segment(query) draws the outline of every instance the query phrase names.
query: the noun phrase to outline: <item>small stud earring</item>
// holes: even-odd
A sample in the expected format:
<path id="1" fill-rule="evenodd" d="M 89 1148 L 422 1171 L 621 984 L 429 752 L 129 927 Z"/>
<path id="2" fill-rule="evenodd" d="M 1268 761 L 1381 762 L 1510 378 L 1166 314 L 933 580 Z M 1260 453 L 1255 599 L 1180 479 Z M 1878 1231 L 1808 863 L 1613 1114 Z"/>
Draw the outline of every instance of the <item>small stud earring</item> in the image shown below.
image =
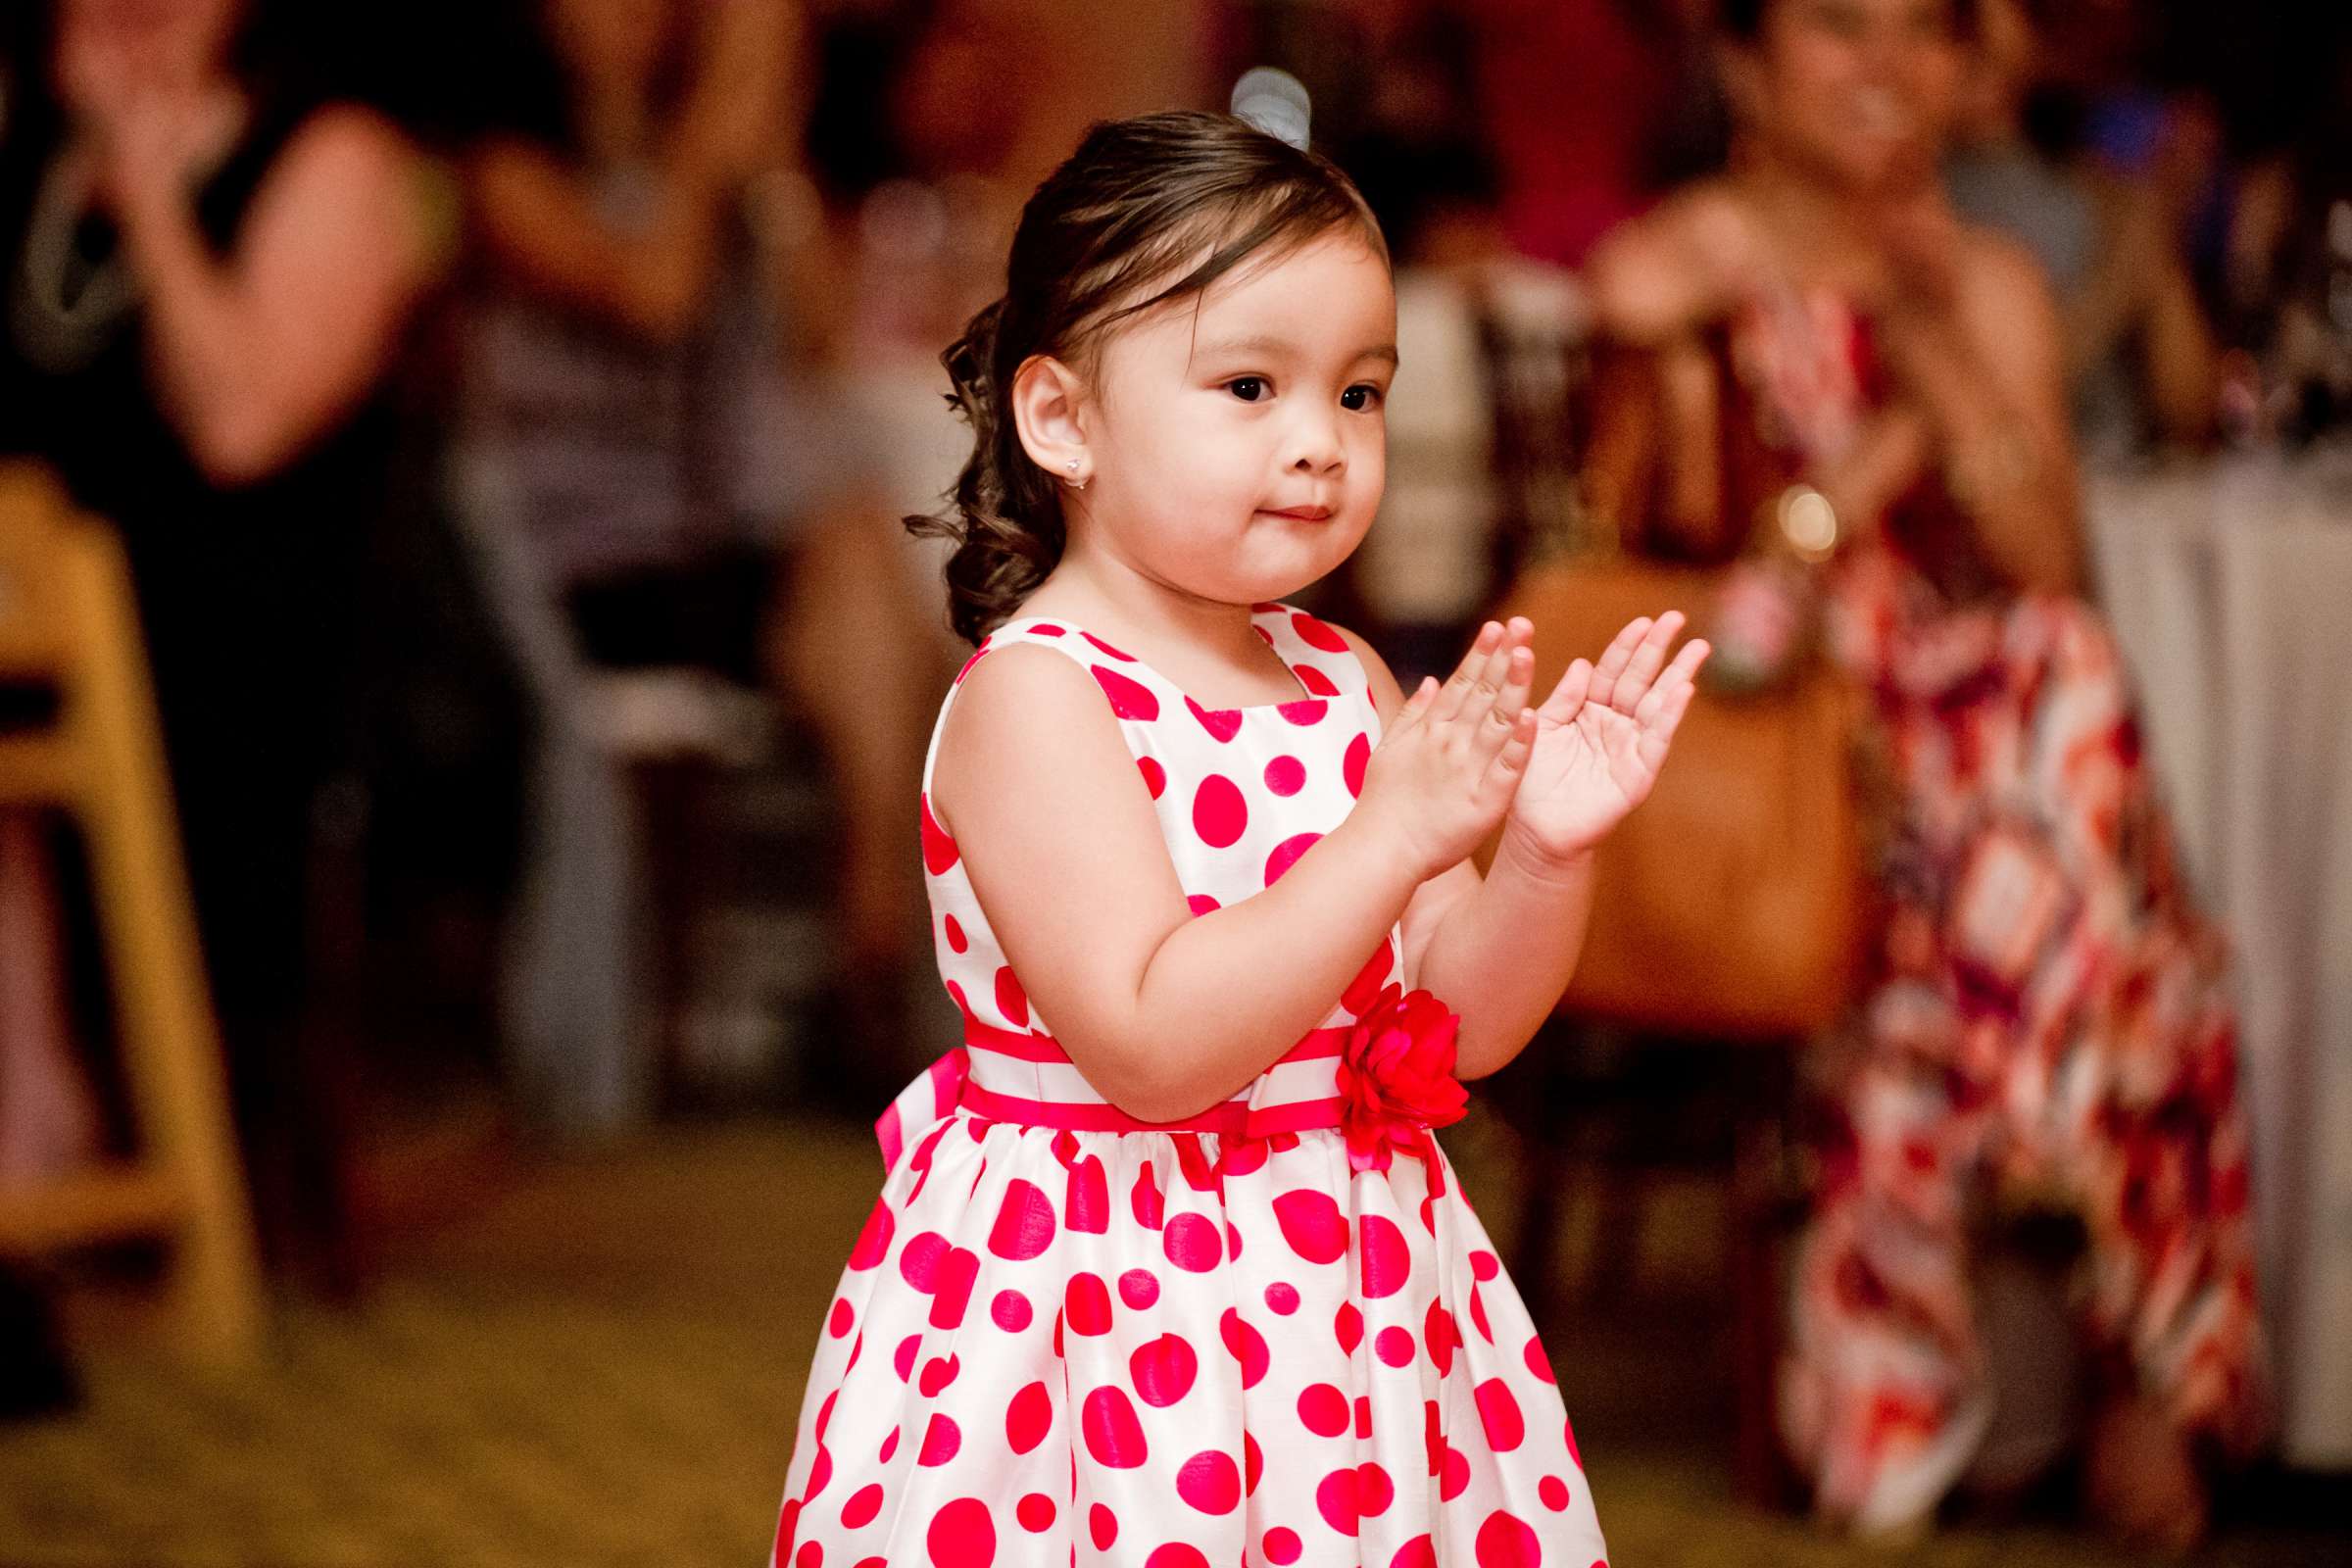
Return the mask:
<path id="1" fill-rule="evenodd" d="M 1083 492 L 1087 486 L 1088 480 L 1075 477 L 1079 470 L 1081 464 L 1078 458 L 1074 457 L 1066 461 L 1066 466 L 1073 477 L 1065 481 L 1074 491 Z"/>

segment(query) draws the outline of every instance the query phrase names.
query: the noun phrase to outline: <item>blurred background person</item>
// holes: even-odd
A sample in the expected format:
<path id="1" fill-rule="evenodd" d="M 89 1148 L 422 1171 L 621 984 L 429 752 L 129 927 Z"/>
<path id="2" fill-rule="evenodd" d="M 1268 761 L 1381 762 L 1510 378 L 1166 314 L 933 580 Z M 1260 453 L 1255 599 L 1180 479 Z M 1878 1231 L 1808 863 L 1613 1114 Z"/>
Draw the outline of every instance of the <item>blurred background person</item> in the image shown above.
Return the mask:
<path id="1" fill-rule="evenodd" d="M 2043 33 L 2056 8 L 2034 0 L 1982 0 L 1945 181 L 1959 216 L 2010 235 L 2030 250 L 2046 274 L 2059 304 L 2065 367 L 2078 437 L 2087 452 L 2113 456 L 2152 446 L 2196 447 L 2212 434 L 2216 413 L 2217 350 L 2185 260 L 2177 212 L 2149 180 L 2084 161 L 2080 141 L 2084 109 L 2041 74 L 2052 55 Z"/>
<path id="2" fill-rule="evenodd" d="M 78 504 L 117 526 L 128 551 L 207 960 L 268 1238 L 283 1240 L 283 1210 L 335 1180 L 318 1167 L 321 1067 L 301 1037 L 310 959 L 305 898 L 319 787 L 349 757 L 353 605 L 393 450 L 385 375 L 441 256 L 429 186 L 414 149 L 383 118 L 330 94 L 270 47 L 267 22 L 247 0 L 55 0 L 29 52 L 46 68 L 14 77 L 0 163 L 0 259 L 7 302 L 0 355 L 0 447 L 51 465 Z"/>
<path id="3" fill-rule="evenodd" d="M 1977 12 L 1947 0 L 1768 0 L 1723 7 L 1724 75 L 1737 128 L 1731 168 L 1611 237 L 1591 271 L 1601 326 L 1640 357 L 1595 434 L 1594 495 L 1636 547 L 1683 561 L 1729 562 L 1792 601 L 1781 619 L 1801 628 L 1815 593 L 1833 653 L 1867 692 L 1892 798 L 1878 858 L 1884 924 L 1848 1054 L 1819 1063 L 1838 1110 L 1797 1269 L 1783 1421 L 1824 1513 L 1871 1533 L 1916 1528 L 1976 1457 L 1992 1406 L 1971 1284 L 1983 1217 L 2017 1206 L 2055 1208 L 2081 1227 L 2097 1282 L 2088 1304 L 2098 1405 L 2085 1475 L 2089 1501 L 2128 1534 L 2182 1545 L 2205 1525 L 2205 1453 L 2248 1453 L 2265 1419 L 2234 1033 L 2222 946 L 2177 880 L 2115 648 L 2085 604 L 2060 314 L 2031 255 L 1951 214 L 1936 174 Z M 1801 638 L 1746 648 L 1746 678 L 1776 679 Z M 1820 555 L 1825 518 L 1837 555 L 1819 568 L 1792 565 L 1800 545 Z"/>

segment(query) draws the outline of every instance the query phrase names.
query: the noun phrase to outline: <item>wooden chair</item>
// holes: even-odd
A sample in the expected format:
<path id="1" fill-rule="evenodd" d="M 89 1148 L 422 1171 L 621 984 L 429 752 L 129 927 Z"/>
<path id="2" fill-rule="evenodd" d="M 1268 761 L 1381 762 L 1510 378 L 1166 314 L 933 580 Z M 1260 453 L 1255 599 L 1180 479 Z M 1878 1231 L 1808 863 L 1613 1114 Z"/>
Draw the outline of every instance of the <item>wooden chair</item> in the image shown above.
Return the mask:
<path id="1" fill-rule="evenodd" d="M 102 524 L 74 514 L 60 488 L 37 468 L 0 466 L 0 680 L 48 687 L 57 695 L 56 720 L 44 728 L 0 734 L 0 808 L 65 811 L 86 837 L 97 915 L 116 1005 L 125 1089 L 138 1154 L 42 1185 L 0 1189 L 0 1251 L 50 1252 L 99 1243 L 153 1237 L 168 1244 L 168 1303 L 188 1349 L 202 1359 L 233 1366 L 258 1350 L 265 1313 L 256 1246 L 166 768 L 126 566 L 117 541 Z"/>

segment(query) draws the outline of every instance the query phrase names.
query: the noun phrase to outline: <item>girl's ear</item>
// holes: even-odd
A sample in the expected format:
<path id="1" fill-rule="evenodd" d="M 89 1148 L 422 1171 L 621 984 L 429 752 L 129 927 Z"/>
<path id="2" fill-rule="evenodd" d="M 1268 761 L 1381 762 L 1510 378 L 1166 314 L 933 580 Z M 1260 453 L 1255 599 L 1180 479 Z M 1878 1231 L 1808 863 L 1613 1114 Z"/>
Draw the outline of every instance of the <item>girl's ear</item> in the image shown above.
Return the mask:
<path id="1" fill-rule="evenodd" d="M 1010 402 L 1019 438 L 1027 456 L 1055 480 L 1081 489 L 1092 477 L 1093 464 L 1082 410 L 1083 382 L 1067 365 L 1052 356 L 1038 355 L 1025 360 L 1015 372 Z"/>

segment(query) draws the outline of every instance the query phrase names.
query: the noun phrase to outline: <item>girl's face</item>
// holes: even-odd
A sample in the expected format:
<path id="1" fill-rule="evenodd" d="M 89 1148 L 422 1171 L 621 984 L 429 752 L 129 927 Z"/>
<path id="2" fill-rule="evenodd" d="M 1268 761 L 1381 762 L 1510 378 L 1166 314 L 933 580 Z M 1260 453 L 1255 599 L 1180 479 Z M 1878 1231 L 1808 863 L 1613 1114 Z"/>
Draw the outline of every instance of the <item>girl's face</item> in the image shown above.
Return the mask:
<path id="1" fill-rule="evenodd" d="M 1755 42 L 1734 50 L 1728 62 L 1736 101 L 1748 130 L 1781 156 L 1853 188 L 1874 189 L 1918 177 L 1931 170 L 1951 118 L 1965 61 L 1949 0 L 1780 0 L 1768 7 Z"/>
<path id="2" fill-rule="evenodd" d="M 1193 597 L 1236 606 L 1287 596 L 1334 569 L 1356 548 L 1377 511 L 1385 479 L 1385 399 L 1396 368 L 1396 300 L 1388 266 L 1356 234 L 1335 231 L 1294 252 L 1248 260 L 1195 299 L 1173 303 L 1116 326 L 1100 347 L 1083 422 L 1094 478 L 1068 505 L 1072 551 L 1105 552 L 1142 575 Z"/>

